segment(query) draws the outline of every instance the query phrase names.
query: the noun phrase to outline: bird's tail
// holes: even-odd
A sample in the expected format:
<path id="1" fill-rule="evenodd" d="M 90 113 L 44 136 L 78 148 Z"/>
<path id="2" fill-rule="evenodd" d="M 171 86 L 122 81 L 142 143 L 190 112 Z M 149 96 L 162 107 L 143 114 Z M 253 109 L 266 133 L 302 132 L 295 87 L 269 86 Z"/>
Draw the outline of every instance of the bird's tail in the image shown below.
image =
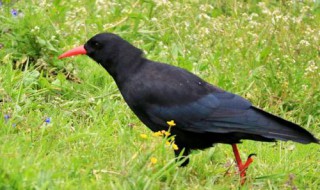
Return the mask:
<path id="1" fill-rule="evenodd" d="M 319 139 L 315 138 L 312 134 L 300 126 L 296 124 L 269 113 L 262 110 L 258 108 L 252 106 L 253 111 L 270 121 L 271 119 L 271 122 L 267 130 L 268 132 L 263 134 L 265 137 L 278 140 L 282 140 L 287 141 L 289 140 L 305 144 L 312 143 L 320 143 Z"/>

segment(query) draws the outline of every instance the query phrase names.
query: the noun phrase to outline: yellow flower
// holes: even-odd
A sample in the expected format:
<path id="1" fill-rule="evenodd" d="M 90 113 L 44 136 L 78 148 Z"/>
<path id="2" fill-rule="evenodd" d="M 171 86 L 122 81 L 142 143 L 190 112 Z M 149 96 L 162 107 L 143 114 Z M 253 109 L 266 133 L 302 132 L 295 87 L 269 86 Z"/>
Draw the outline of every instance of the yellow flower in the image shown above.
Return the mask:
<path id="1" fill-rule="evenodd" d="M 140 134 L 140 137 L 144 139 L 147 139 L 147 135 L 145 134 Z"/>
<path id="2" fill-rule="evenodd" d="M 152 136 L 156 136 L 154 137 L 161 136 L 166 136 L 167 137 L 171 135 L 171 133 L 167 131 L 163 130 L 162 131 L 158 131 L 153 133 Z"/>
<path id="3" fill-rule="evenodd" d="M 172 145 L 173 150 L 178 150 L 179 149 L 177 145 L 174 143 Z"/>
<path id="4" fill-rule="evenodd" d="M 156 164 L 157 162 L 157 158 L 153 157 L 152 156 L 150 160 L 151 164 Z"/>
<path id="5" fill-rule="evenodd" d="M 169 146 L 171 144 L 169 143 L 171 142 L 167 141 L 164 143 Z"/>
<path id="6" fill-rule="evenodd" d="M 157 136 L 159 137 L 160 136 L 162 136 L 162 132 L 160 131 L 156 131 L 158 132 L 154 132 L 153 135 L 154 136 L 158 137 Z"/>
<path id="7" fill-rule="evenodd" d="M 166 131 L 165 130 L 164 134 L 167 138 L 171 133 Z"/>
<path id="8" fill-rule="evenodd" d="M 169 126 L 170 127 L 176 126 L 176 122 L 175 124 L 174 120 L 170 120 L 172 121 L 167 121 L 167 123 Z"/>

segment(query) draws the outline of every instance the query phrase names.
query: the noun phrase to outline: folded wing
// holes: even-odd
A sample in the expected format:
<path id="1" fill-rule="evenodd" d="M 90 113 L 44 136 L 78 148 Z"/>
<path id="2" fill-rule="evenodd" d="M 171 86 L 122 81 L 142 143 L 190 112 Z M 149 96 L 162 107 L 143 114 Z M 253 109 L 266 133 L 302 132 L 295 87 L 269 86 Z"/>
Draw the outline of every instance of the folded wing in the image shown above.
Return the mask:
<path id="1" fill-rule="evenodd" d="M 197 133 L 239 133 L 263 136 L 266 138 L 276 140 L 290 140 L 302 143 L 319 142 L 314 136 L 298 125 L 266 112 L 251 105 L 251 103 L 245 99 L 232 93 L 224 92 L 213 92 L 187 104 L 168 106 L 155 105 L 151 106 L 147 112 L 155 122 L 162 126 L 167 121 L 173 119 L 181 130 L 190 131 Z"/>

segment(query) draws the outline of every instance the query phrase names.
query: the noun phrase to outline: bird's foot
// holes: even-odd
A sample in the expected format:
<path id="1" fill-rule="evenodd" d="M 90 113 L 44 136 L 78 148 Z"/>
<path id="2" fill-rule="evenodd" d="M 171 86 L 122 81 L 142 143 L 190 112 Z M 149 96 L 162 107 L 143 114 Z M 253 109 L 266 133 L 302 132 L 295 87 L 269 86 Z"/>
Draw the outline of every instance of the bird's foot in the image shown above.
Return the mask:
<path id="1" fill-rule="evenodd" d="M 241 185 L 243 185 L 245 183 L 246 179 L 246 171 L 251 163 L 253 162 L 253 156 L 256 156 L 256 154 L 250 154 L 247 159 L 245 163 L 243 164 L 237 147 L 236 144 L 232 144 L 233 151 L 236 159 L 236 161 L 240 175 Z"/>
<path id="2" fill-rule="evenodd" d="M 256 154 L 250 154 L 247 159 L 245 163 L 244 164 L 238 165 L 238 167 L 240 175 L 241 185 L 243 185 L 245 183 L 246 179 L 246 171 L 251 163 L 253 162 L 253 156 L 256 156 Z"/>

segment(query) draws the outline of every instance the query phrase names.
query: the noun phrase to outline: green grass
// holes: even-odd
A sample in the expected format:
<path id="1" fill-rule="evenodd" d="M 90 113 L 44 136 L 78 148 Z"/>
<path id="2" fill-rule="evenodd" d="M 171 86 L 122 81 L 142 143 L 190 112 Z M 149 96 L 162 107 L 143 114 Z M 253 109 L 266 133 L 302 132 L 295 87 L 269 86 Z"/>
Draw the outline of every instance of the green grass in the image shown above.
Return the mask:
<path id="1" fill-rule="evenodd" d="M 151 132 L 134 116 L 125 103 L 111 78 L 104 69 L 85 56 L 58 61 L 57 56 L 64 51 L 84 43 L 92 36 L 103 31 L 115 32 L 146 52 L 145 56 L 150 59 L 168 63 L 190 70 L 215 85 L 248 98 L 255 105 L 287 119 L 300 124 L 320 138 L 320 60 L 319 56 L 320 38 L 320 12 L 319 1 L 245 1 L 197 1 L 173 2 L 144 0 L 130 1 L 64 1 L 56 0 L 45 3 L 41 1 L 20 1 L 12 2 L 5 0 L 0 9 L 0 147 L 0 189 L 236 189 L 240 188 L 230 145 L 218 145 L 204 151 L 194 151 L 189 166 L 184 168 L 177 168 L 171 148 L 165 145 L 165 141 L 158 137 L 153 137 Z M 248 180 L 243 189 L 320 189 L 320 178 L 319 145 L 303 145 L 290 142 L 268 143 L 245 141 L 239 146 L 243 157 L 254 152 L 258 155 L 248 172 Z M 12 8 L 21 10 L 17 17 L 13 17 L 10 13 Z M 151 158 L 157 158 L 157 164 L 151 164 Z M 230 175 L 224 175 L 231 164 Z M 48 124 L 44 121 L 48 116 L 52 121 Z M 146 134 L 148 139 L 141 138 L 140 134 Z M 9 120 L 4 119 L 5 114 L 10 116 Z"/>

